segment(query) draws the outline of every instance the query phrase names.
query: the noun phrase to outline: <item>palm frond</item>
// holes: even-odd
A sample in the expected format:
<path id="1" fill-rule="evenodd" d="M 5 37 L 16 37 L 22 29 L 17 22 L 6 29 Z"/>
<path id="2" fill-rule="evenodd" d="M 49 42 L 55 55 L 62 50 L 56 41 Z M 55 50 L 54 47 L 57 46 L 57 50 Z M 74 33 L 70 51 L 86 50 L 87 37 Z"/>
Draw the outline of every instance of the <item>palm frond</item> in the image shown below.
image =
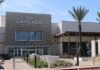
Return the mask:
<path id="1" fill-rule="evenodd" d="M 80 7 L 82 6 L 75 8 L 74 6 L 72 11 L 69 11 L 69 12 L 75 20 L 80 21 L 82 21 L 85 16 L 88 12 L 90 10 L 88 10 L 84 7 Z"/>
<path id="2" fill-rule="evenodd" d="M 100 13 L 98 11 L 97 15 L 99 17 L 95 19 L 100 23 Z"/>
<path id="3" fill-rule="evenodd" d="M 0 0 L 0 5 L 3 1 L 5 0 Z"/>
<path id="4" fill-rule="evenodd" d="M 100 19 L 98 18 L 95 19 L 100 23 Z"/>
<path id="5" fill-rule="evenodd" d="M 100 19 L 100 12 L 97 13 L 97 14 Z"/>
<path id="6" fill-rule="evenodd" d="M 74 17 L 72 18 L 77 19 L 77 17 L 72 13 L 74 12 L 69 11 L 69 13 Z"/>

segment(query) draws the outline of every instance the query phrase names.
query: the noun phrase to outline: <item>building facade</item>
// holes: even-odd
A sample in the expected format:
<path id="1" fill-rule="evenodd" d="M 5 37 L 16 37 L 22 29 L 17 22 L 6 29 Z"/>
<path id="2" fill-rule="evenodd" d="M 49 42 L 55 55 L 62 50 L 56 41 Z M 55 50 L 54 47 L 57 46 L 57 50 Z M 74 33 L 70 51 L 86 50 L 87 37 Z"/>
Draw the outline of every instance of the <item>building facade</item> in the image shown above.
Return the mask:
<path id="1" fill-rule="evenodd" d="M 6 28 L 5 33 L 5 53 L 12 55 L 15 55 L 17 57 L 24 56 L 31 53 L 44 54 L 50 54 L 50 49 L 51 43 L 50 45 L 51 37 L 51 16 L 48 14 L 37 14 L 25 13 L 21 13 L 7 12 L 6 15 L 6 19 L 5 19 L 6 21 L 5 30 Z"/>
<path id="2" fill-rule="evenodd" d="M 63 21 L 60 23 L 52 23 L 51 20 L 51 15 L 49 14 L 43 14 L 25 13 L 11 12 L 7 12 L 5 16 L 0 17 L 0 53 L 3 54 L 8 54 L 12 56 L 21 57 L 25 56 L 32 53 L 36 53 L 40 55 L 46 55 L 50 54 L 57 55 L 62 55 L 66 54 L 68 55 L 75 56 L 76 54 L 79 40 L 78 33 L 78 24 L 76 22 L 68 21 Z M 83 23 L 82 24 L 82 43 L 81 52 L 81 56 L 95 56 L 99 54 L 100 54 L 100 39 L 100 24 L 91 22 L 85 22 Z"/>
<path id="3" fill-rule="evenodd" d="M 79 44 L 79 37 L 78 33 L 79 35 L 78 30 L 78 23 L 73 21 L 62 21 L 62 22 L 57 24 L 58 27 L 57 32 L 59 32 L 54 34 L 56 34 L 55 38 L 59 40 L 56 41 L 58 41 L 59 49 L 60 54 L 59 52 L 60 55 L 65 54 L 69 56 L 69 55 L 76 56 L 77 52 L 77 48 Z M 95 56 L 100 54 L 100 44 L 99 46 L 100 42 L 99 43 L 100 35 L 100 25 L 99 23 L 87 22 L 82 22 L 82 33 L 81 31 L 82 38 L 81 36 L 82 40 L 80 52 L 80 56 L 88 57 L 92 56 L 96 55 Z M 55 23 L 54 25 L 56 26 Z M 95 42 L 92 42 L 93 41 Z"/>

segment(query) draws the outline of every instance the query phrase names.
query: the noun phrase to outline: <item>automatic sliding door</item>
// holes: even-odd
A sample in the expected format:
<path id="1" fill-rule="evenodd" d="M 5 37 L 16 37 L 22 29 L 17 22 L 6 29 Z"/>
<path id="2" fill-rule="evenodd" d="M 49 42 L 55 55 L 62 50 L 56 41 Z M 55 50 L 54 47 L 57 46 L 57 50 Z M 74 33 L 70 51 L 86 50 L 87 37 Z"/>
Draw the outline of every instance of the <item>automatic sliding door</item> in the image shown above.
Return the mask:
<path id="1" fill-rule="evenodd" d="M 21 57 L 21 49 L 14 49 L 14 56 L 17 57 Z"/>

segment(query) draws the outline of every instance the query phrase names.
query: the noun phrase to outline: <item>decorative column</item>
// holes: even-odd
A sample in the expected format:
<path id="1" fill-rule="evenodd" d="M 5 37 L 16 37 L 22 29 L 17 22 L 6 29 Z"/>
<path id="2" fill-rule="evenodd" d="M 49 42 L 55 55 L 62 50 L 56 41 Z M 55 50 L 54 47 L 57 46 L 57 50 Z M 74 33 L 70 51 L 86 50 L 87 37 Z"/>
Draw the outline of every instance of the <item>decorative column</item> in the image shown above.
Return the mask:
<path id="1" fill-rule="evenodd" d="M 8 50 L 9 50 L 6 45 L 5 50 L 5 54 L 8 54 Z"/>
<path id="2" fill-rule="evenodd" d="M 62 43 L 60 43 L 59 46 L 60 55 L 64 54 L 63 53 L 63 50 Z"/>
<path id="3" fill-rule="evenodd" d="M 96 44 L 95 40 L 92 40 L 91 43 L 91 57 L 95 57 L 96 55 L 96 46 L 95 42 Z"/>
<path id="4" fill-rule="evenodd" d="M 23 50 L 22 46 L 20 50 L 21 52 L 21 57 L 23 57 Z"/>
<path id="5" fill-rule="evenodd" d="M 70 33 L 68 33 L 68 53 L 66 54 L 70 55 Z"/>
<path id="6" fill-rule="evenodd" d="M 60 55 L 64 54 L 63 53 L 63 40 L 62 42 L 63 38 L 62 36 L 60 40 L 59 47 Z"/>
<path id="7" fill-rule="evenodd" d="M 100 39 L 98 39 L 98 55 L 100 55 Z"/>
<path id="8" fill-rule="evenodd" d="M 48 54 L 51 55 L 52 54 L 51 51 L 51 47 L 49 47 L 48 50 Z"/>

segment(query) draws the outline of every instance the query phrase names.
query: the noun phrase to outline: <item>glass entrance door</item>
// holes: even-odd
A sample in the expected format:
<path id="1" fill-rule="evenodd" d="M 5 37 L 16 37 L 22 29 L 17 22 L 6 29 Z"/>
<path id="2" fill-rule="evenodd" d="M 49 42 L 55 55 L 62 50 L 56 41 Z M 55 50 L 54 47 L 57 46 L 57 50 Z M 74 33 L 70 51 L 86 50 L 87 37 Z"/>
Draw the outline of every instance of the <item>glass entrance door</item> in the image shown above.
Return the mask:
<path id="1" fill-rule="evenodd" d="M 13 50 L 14 54 L 14 57 L 21 57 L 21 50 L 19 49 L 15 49 Z"/>
<path id="2" fill-rule="evenodd" d="M 43 48 L 38 47 L 37 50 L 37 54 L 42 55 L 43 55 Z"/>

